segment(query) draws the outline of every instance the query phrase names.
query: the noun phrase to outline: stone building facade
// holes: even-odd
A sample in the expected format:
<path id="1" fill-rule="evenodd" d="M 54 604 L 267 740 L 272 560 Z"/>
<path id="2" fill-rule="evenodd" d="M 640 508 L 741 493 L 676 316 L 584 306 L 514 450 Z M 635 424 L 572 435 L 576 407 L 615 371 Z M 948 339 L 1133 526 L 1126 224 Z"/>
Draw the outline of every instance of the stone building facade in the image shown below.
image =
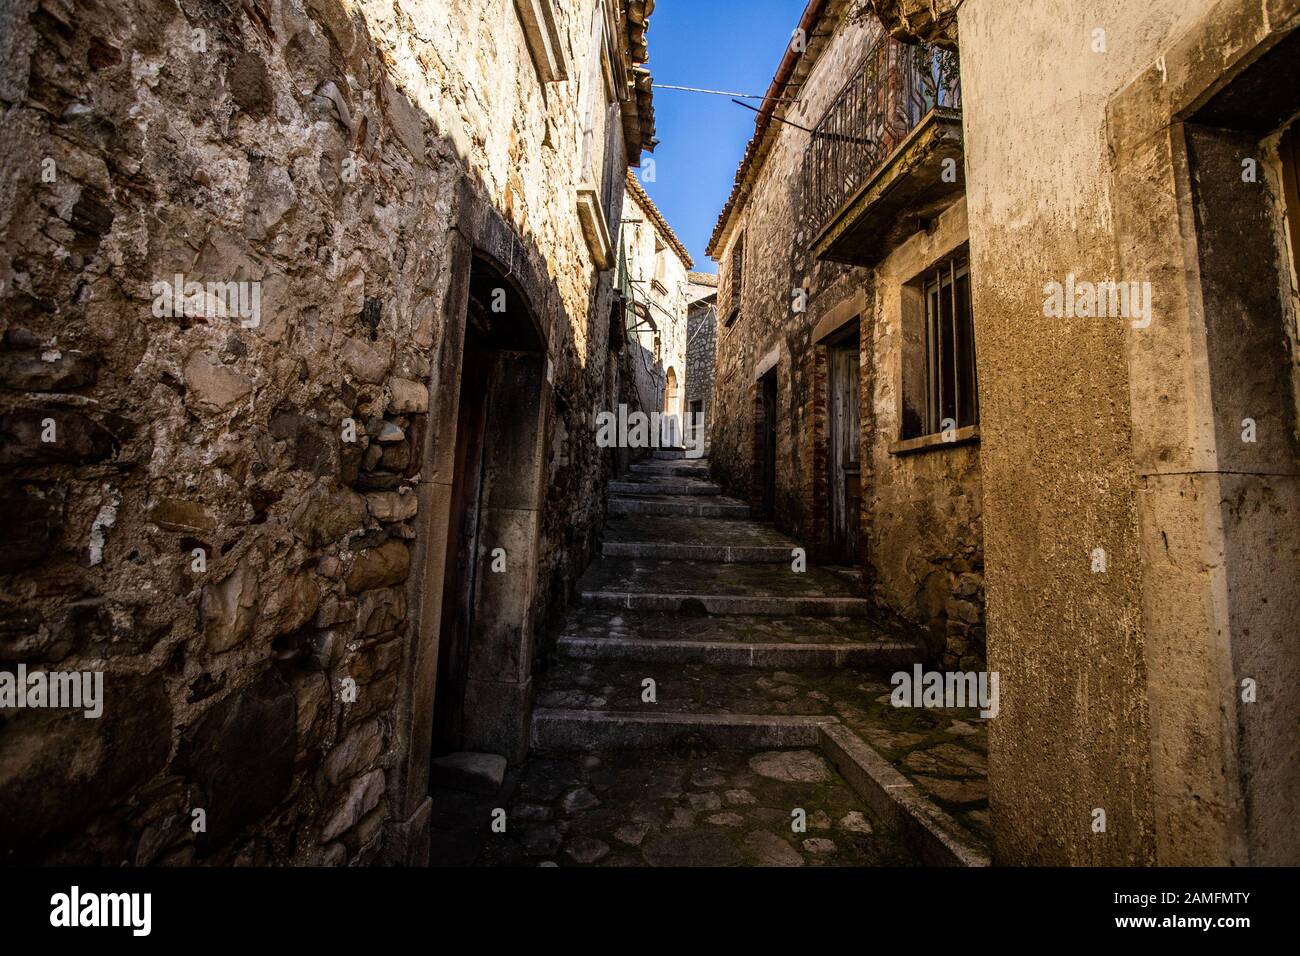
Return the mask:
<path id="1" fill-rule="evenodd" d="M 857 75 L 849 37 L 866 46 L 880 25 L 927 61 L 942 49 L 959 54 L 961 100 L 914 136 L 890 145 L 873 175 L 816 230 L 792 214 L 793 237 L 763 223 L 793 199 L 793 190 L 763 189 L 764 168 L 783 164 L 781 144 L 809 134 L 761 127 L 710 252 L 722 262 L 722 321 L 713 441 L 720 472 L 737 487 L 754 482 L 755 379 L 775 367 L 777 421 L 802 424 L 802 431 L 778 430 L 776 518 L 811 539 L 816 533 L 818 462 L 797 450 L 826 414 L 812 390 L 818 329 L 834 313 L 826 295 L 848 301 L 861 288 L 875 351 L 862 350 L 864 445 L 898 441 L 886 356 L 906 352 L 911 270 L 968 242 L 965 266 L 978 378 L 978 442 L 919 455 L 914 466 L 862 451 L 864 501 L 864 529 L 869 543 L 919 486 L 896 481 L 898 466 L 930 471 L 933 508 L 897 525 L 899 550 L 941 528 L 950 543 L 968 540 L 983 552 L 988 668 L 1000 675 L 1000 712 L 989 724 L 990 815 L 997 861 L 1008 864 L 1294 864 L 1300 861 L 1300 751 L 1294 746 L 1300 667 L 1293 622 L 1300 616 L 1300 466 L 1297 260 L 1300 214 L 1296 116 L 1300 113 L 1300 5 L 1293 0 L 1011 5 L 991 0 L 869 0 L 826 28 L 826 5 L 813 0 L 803 22 L 809 42 L 777 75 L 798 93 L 784 115 L 815 131 L 827 99 Z M 872 260 L 845 267 L 814 265 L 807 315 L 783 320 L 770 339 L 746 330 L 746 320 L 801 284 L 800 259 L 810 247 L 817 255 Z M 868 577 L 887 599 L 891 573 L 868 546 Z M 823 126 L 820 145 L 876 140 L 860 125 L 845 138 Z M 744 267 L 738 292 L 728 288 L 733 262 Z M 800 83 L 832 65 L 837 80 Z M 943 604 L 961 596 L 962 570 Z M 950 562 L 965 546 L 937 555 Z"/>
<path id="2" fill-rule="evenodd" d="M 708 273 L 692 272 L 688 274 L 687 360 L 685 412 L 689 416 L 686 427 L 703 429 L 705 453 L 709 451 L 708 422 L 713 402 L 716 347 L 716 302 L 717 276 Z"/>
<path id="3" fill-rule="evenodd" d="M 639 403 L 643 411 L 657 411 L 673 419 L 669 444 L 680 445 L 680 425 L 685 407 L 688 285 L 687 276 L 693 264 L 689 254 L 633 173 L 628 172 L 622 217 L 620 281 L 627 303 L 629 340 Z"/>
<path id="4" fill-rule="evenodd" d="M 0 458 L 7 537 L 0 548 L 0 669 L 103 673 L 102 717 L 52 709 L 6 710 L 0 721 L 0 811 L 4 859 L 112 864 L 420 862 L 426 853 L 430 753 L 465 748 L 517 758 L 526 746 L 534 635 L 589 559 L 611 459 L 594 444 L 594 413 L 620 393 L 619 365 L 608 344 L 623 318 L 613 269 L 625 175 L 654 135 L 645 33 L 651 3 L 638 0 L 473 0 L 388 6 L 333 0 L 260 0 L 229 6 L 134 0 L 111 4 L 22 0 L 6 5 L 0 25 L 0 161 L 8 188 L 0 205 Z"/>
<path id="5" fill-rule="evenodd" d="M 950 667 L 977 668 L 984 660 L 982 513 L 977 407 L 944 428 L 945 413 L 925 422 L 927 371 L 925 285 L 931 275 L 965 262 L 968 237 L 963 196 L 956 190 L 908 210 L 886 240 L 876 244 L 870 265 L 819 260 L 812 247 L 830 220 L 811 198 L 811 143 L 834 134 L 807 132 L 833 120 L 851 79 L 893 42 L 878 21 L 841 2 L 813 3 L 800 25 L 809 42 L 792 44 L 767 94 L 780 104 L 763 112 L 708 250 L 719 263 L 716 401 L 710 432 L 714 472 L 730 488 L 827 561 L 862 567 L 867 592 L 892 613 L 927 630 L 936 657 Z"/>

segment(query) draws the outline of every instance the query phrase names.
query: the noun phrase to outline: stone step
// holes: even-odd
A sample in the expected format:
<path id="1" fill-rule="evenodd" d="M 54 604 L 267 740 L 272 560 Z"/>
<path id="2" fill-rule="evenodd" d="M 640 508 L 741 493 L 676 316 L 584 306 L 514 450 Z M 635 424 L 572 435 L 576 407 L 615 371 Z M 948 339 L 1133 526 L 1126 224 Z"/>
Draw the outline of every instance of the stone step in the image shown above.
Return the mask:
<path id="1" fill-rule="evenodd" d="M 877 668 L 909 667 L 927 656 L 921 636 L 891 629 L 870 619 L 842 617 L 796 618 L 773 616 L 731 615 L 685 618 L 672 612 L 620 611 L 582 607 L 570 609 L 557 631 L 557 650 L 561 656 L 571 660 L 710 664 L 728 667 L 762 667 L 792 670 L 844 667 Z"/>
<path id="2" fill-rule="evenodd" d="M 884 643 L 903 643 L 918 650 L 907 662 L 925 661 L 923 635 L 870 618 L 848 617 L 823 617 L 807 618 L 754 615 L 732 615 L 688 617 L 672 612 L 638 611 L 593 608 L 579 606 L 569 606 L 554 633 L 559 637 L 592 638 L 635 638 L 649 640 L 672 640 L 691 639 L 710 642 L 786 645 L 792 644 L 841 645 Z"/>
<path id="3" fill-rule="evenodd" d="M 750 513 L 749 506 L 739 500 L 718 496 L 709 497 L 693 495 L 646 495 L 630 496 L 614 494 L 608 498 L 608 510 L 611 515 L 677 515 L 722 518 L 748 518 Z"/>
<path id="4" fill-rule="evenodd" d="M 605 527 L 602 554 L 606 557 L 631 557 L 729 562 L 792 563 L 797 542 L 778 532 L 769 524 L 745 519 L 701 520 L 697 517 L 634 514 L 609 517 Z"/>
<path id="5" fill-rule="evenodd" d="M 709 465 L 707 459 L 700 459 L 676 461 L 663 461 L 651 459 L 632 464 L 629 469 L 630 473 L 636 475 L 660 475 L 678 477 L 684 477 L 709 478 Z"/>
<path id="6" fill-rule="evenodd" d="M 610 713 L 601 711 L 540 708 L 534 710 L 532 720 L 532 745 L 539 750 L 588 752 L 594 750 L 657 749 L 669 747 L 686 735 L 696 735 L 707 739 L 709 747 L 720 749 L 743 749 L 777 747 L 805 747 L 819 745 L 821 725 L 836 718 L 811 716 L 647 713 Z"/>
<path id="7" fill-rule="evenodd" d="M 643 662 L 563 660 L 539 676 L 534 721 L 534 741 L 537 745 L 563 749 L 668 747 L 687 733 L 709 748 L 794 747 L 816 745 L 818 724 L 838 721 L 831 695 L 817 692 L 820 687 L 839 687 L 839 697 L 864 706 L 879 694 L 875 680 L 868 672 L 834 669 L 798 673 L 742 667 L 695 664 L 648 664 Z M 646 700 L 646 678 L 654 679 L 654 700 Z M 855 689 L 865 680 L 871 682 L 862 690 Z"/>
<path id="8" fill-rule="evenodd" d="M 635 475 L 622 479 L 610 481 L 608 485 L 608 493 L 614 494 L 640 496 L 645 495 L 720 496 L 722 488 L 714 482 L 697 479 L 668 476 L 644 475 Z"/>
<path id="9" fill-rule="evenodd" d="M 687 618 L 672 612 L 632 611 L 582 607 L 571 610 L 561 625 L 556 639 L 559 656 L 572 660 L 647 663 L 707 664 L 728 667 L 777 668 L 789 670 L 825 669 L 846 666 L 863 668 L 908 667 L 927 656 L 919 636 L 893 631 L 867 618 L 727 615 Z"/>
<path id="10" fill-rule="evenodd" d="M 828 616 L 870 616 L 870 606 L 866 599 L 822 596 L 763 596 L 753 597 L 711 594 L 701 591 L 675 592 L 634 592 L 593 590 L 582 592 L 583 603 L 595 607 L 669 611 L 690 613 L 699 611 L 719 615 L 742 614 Z"/>
<path id="11" fill-rule="evenodd" d="M 658 460 L 665 461 L 686 460 L 686 450 L 683 448 L 660 448 L 653 450 L 652 457 Z"/>
<path id="12" fill-rule="evenodd" d="M 728 666 L 775 667 L 793 669 L 815 669 L 844 666 L 860 667 L 902 665 L 916 660 L 919 655 L 916 646 L 903 642 L 843 643 L 839 644 L 709 641 L 692 639 L 664 640 L 612 637 L 561 637 L 556 645 L 560 654 L 573 659 L 586 660 L 620 660 L 648 663 L 698 663 Z"/>
<path id="13" fill-rule="evenodd" d="M 605 541 L 602 546 L 602 557 L 617 557 L 706 561 L 728 563 L 757 563 L 776 564 L 787 563 L 792 559 L 790 548 L 775 546 L 740 547 L 682 544 L 670 542 L 645 542 Z"/>
<path id="14" fill-rule="evenodd" d="M 889 704 L 880 697 L 888 694 L 890 667 L 867 669 L 832 667 L 812 670 L 692 663 L 649 663 L 639 661 L 561 659 L 536 677 L 536 707 L 629 714 L 709 715 L 840 717 L 885 711 Z M 646 700 L 645 679 L 654 679 L 654 700 Z"/>
<path id="15" fill-rule="evenodd" d="M 626 558 L 605 558 L 591 566 L 578 584 L 583 604 L 594 607 L 718 614 L 749 615 L 870 616 L 871 606 L 851 580 L 816 566 L 797 573 L 785 565 L 732 563 Z"/>

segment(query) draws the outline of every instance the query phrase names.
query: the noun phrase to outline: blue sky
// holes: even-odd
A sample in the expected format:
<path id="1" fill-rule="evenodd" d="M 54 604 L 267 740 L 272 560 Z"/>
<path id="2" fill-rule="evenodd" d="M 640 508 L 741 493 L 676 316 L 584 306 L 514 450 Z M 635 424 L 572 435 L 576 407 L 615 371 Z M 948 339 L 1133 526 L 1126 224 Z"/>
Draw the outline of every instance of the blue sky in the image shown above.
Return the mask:
<path id="1" fill-rule="evenodd" d="M 806 0 L 657 0 L 648 33 L 651 71 L 655 82 L 764 95 L 804 8 Z M 715 272 L 717 267 L 705 254 L 705 247 L 732 186 L 735 172 L 754 127 L 756 113 L 732 103 L 729 97 L 656 89 L 654 95 L 658 147 L 655 151 L 656 181 L 642 184 L 692 255 L 696 271 Z M 747 100 L 756 107 L 760 100 Z"/>

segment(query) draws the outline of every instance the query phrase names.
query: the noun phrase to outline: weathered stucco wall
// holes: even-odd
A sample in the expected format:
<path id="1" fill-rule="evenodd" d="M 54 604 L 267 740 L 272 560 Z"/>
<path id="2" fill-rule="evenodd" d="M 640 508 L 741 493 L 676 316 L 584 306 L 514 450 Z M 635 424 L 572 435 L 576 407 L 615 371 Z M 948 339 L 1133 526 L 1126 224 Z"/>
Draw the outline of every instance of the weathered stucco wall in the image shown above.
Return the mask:
<path id="1" fill-rule="evenodd" d="M 1158 305 L 1151 325 L 1128 334 L 1134 468 L 1139 477 L 1144 651 L 1148 682 L 1156 856 L 1161 863 L 1293 863 L 1300 859 L 1300 761 L 1291 730 L 1300 707 L 1300 651 L 1292 636 L 1300 605 L 1300 579 L 1293 572 L 1300 552 L 1300 431 L 1294 384 L 1297 374 L 1296 269 L 1278 181 L 1269 171 L 1279 129 L 1300 115 L 1300 93 L 1294 81 L 1300 38 L 1300 3 L 1284 0 L 1265 5 L 1222 0 L 1178 34 L 1107 105 L 1118 257 L 1124 274 L 1150 274 Z"/>
<path id="2" fill-rule="evenodd" d="M 594 409 L 609 406 L 615 382 L 605 357 L 612 273 L 594 270 L 574 209 L 582 128 L 582 80 L 541 85 L 512 1 L 396 4 L 317 0 L 245 4 L 237 14 L 211 5 L 135 0 L 105 5 L 26 0 L 6 6 L 0 138 L 6 188 L 0 207 L 0 314 L 5 325 L 0 398 L 5 521 L 11 526 L 0 574 L 4 666 L 107 672 L 103 718 L 50 710 L 20 711 L 0 725 L 0 815 L 24 824 L 6 831 L 6 858 L 108 863 L 247 862 L 362 863 L 377 857 L 410 731 L 396 697 L 418 633 L 414 609 L 421 576 L 411 559 L 441 545 L 446 517 L 417 514 L 417 486 L 432 479 L 423 457 L 432 355 L 464 287 L 447 252 L 470 203 L 494 207 L 510 228 L 504 256 L 540 276 L 534 307 L 549 338 L 551 469 L 534 585 L 543 616 L 587 559 L 605 465 L 591 437 Z M 180 272 L 187 280 L 261 282 L 261 320 L 155 315 L 153 285 Z M 593 2 L 557 6 L 573 77 L 585 77 Z M 193 809 L 206 810 L 207 834 L 191 832 Z M 618 124 L 597 133 L 623 143 Z M 40 440 L 47 418 L 57 438 Z"/>
<path id="3" fill-rule="evenodd" d="M 1117 258 L 1106 109 L 1113 95 L 1144 70 L 1153 69 L 1169 42 L 1207 12 L 1212 3 L 1055 3 L 1013 8 L 986 0 L 967 0 L 959 15 L 974 302 L 981 396 L 990 667 L 1001 674 L 1002 710 L 990 730 L 991 805 L 999 859 L 1008 863 L 1151 863 L 1155 858 L 1151 735 L 1144 641 L 1138 477 L 1133 466 L 1128 335 L 1139 335 L 1121 318 L 1044 318 L 1044 283 L 1078 278 L 1153 281 L 1156 323 L 1182 275 L 1128 275 Z M 1173 195 L 1173 176 L 1147 184 L 1150 198 Z M 1104 548 L 1107 571 L 1095 574 L 1090 554 Z M 1095 832 L 1096 809 L 1105 811 L 1105 832 Z M 1159 387 L 1154 378 L 1133 388 Z"/>

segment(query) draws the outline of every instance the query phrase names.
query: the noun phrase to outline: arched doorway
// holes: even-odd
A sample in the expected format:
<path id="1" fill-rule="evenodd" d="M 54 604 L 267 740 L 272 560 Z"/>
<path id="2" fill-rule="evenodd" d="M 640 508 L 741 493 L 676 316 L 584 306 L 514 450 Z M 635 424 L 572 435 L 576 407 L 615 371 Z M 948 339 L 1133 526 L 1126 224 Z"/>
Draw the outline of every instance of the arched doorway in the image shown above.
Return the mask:
<path id="1" fill-rule="evenodd" d="M 678 380 L 675 368 L 671 367 L 667 370 L 663 400 L 663 414 L 665 423 L 663 431 L 665 442 L 669 447 L 677 447 L 681 445 L 679 394 Z"/>
<path id="2" fill-rule="evenodd" d="M 545 445 L 545 342 L 528 300 L 491 256 L 475 251 L 471 263 L 450 485 L 431 751 L 434 757 L 458 751 L 493 753 L 518 761 L 526 751 L 531 645 L 531 615 L 536 574 L 536 548 L 541 491 L 540 472 Z"/>

